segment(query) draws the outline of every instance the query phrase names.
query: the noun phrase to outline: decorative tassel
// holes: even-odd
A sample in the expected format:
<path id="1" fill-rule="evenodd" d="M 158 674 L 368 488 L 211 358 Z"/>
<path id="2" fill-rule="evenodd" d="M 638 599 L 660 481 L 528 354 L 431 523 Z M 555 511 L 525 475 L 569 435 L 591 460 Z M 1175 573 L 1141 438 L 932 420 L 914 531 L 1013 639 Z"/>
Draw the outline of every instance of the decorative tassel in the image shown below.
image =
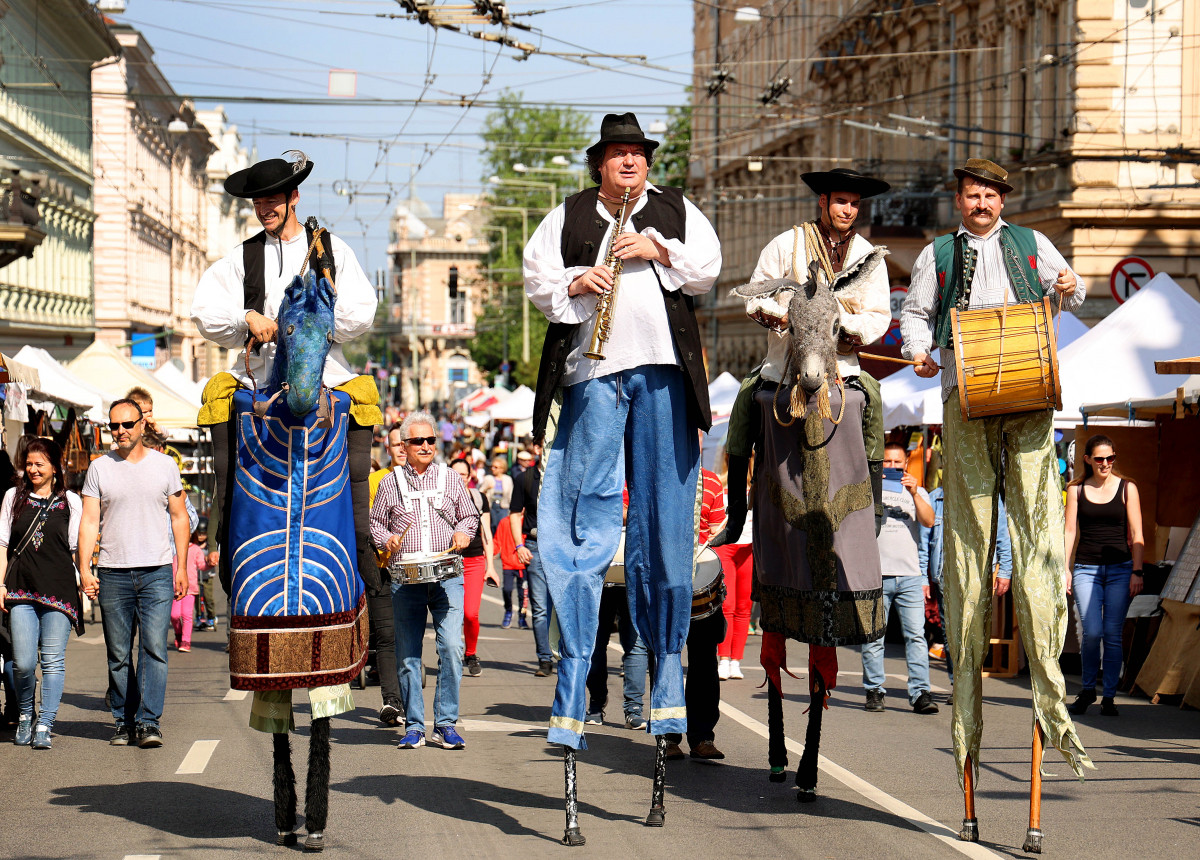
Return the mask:
<path id="1" fill-rule="evenodd" d="M 804 413 L 806 406 L 806 398 L 803 387 L 799 384 L 799 376 L 796 382 L 792 387 L 790 403 L 790 413 L 793 419 L 800 417 Z"/>
<path id="2" fill-rule="evenodd" d="M 822 419 L 832 421 L 832 414 L 829 397 L 829 390 L 828 379 L 822 383 L 821 387 L 817 393 L 817 411 Z"/>

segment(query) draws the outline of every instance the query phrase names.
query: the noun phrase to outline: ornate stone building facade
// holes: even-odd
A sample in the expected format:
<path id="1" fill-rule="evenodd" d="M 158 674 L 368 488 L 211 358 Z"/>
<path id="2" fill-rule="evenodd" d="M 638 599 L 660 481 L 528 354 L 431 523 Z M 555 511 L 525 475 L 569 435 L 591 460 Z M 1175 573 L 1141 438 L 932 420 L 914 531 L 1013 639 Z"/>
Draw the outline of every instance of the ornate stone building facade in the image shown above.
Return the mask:
<path id="1" fill-rule="evenodd" d="M 0 193 L 11 197 L 13 177 L 28 196 L 14 206 L 5 200 L 0 227 L 0 349 L 13 353 L 26 343 L 45 348 L 60 359 L 70 359 L 91 342 L 94 329 L 92 249 L 94 192 L 89 66 L 117 54 L 119 47 L 94 9 L 81 0 L 0 0 L 0 75 L 4 85 L 0 92 Z"/>
<path id="2" fill-rule="evenodd" d="M 398 370 L 391 400 L 404 409 L 454 403 L 462 389 L 482 382 L 481 374 L 470 357 L 468 343 L 474 338 L 476 321 L 481 312 L 486 283 L 484 263 L 489 252 L 481 210 L 482 198 L 477 195 L 447 193 L 443 199 L 443 216 L 437 219 L 423 202 L 413 198 L 399 205 L 392 216 L 388 251 L 391 264 L 390 293 L 381 300 L 382 328 L 388 339 L 389 366 Z M 457 298 L 450 298 L 451 279 L 456 282 Z"/>
<path id="3" fill-rule="evenodd" d="M 701 313 L 709 349 L 710 376 L 726 369 L 740 375 L 761 357 L 763 336 L 726 289 L 749 278 L 761 248 L 776 234 L 816 214 L 816 200 L 799 179 L 802 172 L 848 166 L 886 178 L 894 190 L 864 207 L 857 226 L 874 242 L 889 246 L 888 266 L 897 306 L 918 251 L 932 238 L 957 226 L 952 169 L 969 157 L 985 157 L 1004 165 L 1016 190 L 1006 201 L 1005 218 L 1047 233 L 1091 287 L 1080 317 L 1093 323 L 1117 306 L 1109 284 L 1115 266 L 1126 257 L 1138 256 L 1200 298 L 1192 249 L 1200 221 L 1200 57 L 1194 36 L 1200 23 L 1200 0 L 1162 5 L 1101 0 L 869 0 L 851 4 L 829 0 L 762 0 L 726 5 L 696 3 L 692 178 L 702 206 L 718 228 L 726 259 L 721 281 Z"/>
<path id="4" fill-rule="evenodd" d="M 92 74 L 96 173 L 95 278 L 97 339 L 127 347 L 134 362 L 151 370 L 167 360 L 180 358 L 188 375 L 194 375 L 195 360 L 205 352 L 204 342 L 188 317 L 193 291 L 207 263 L 207 177 L 204 166 L 213 147 L 207 129 L 195 122 L 195 110 L 176 94 L 153 61 L 153 51 L 141 33 L 125 24 L 110 23 L 110 28 L 123 49 L 119 61 L 96 68 Z"/>

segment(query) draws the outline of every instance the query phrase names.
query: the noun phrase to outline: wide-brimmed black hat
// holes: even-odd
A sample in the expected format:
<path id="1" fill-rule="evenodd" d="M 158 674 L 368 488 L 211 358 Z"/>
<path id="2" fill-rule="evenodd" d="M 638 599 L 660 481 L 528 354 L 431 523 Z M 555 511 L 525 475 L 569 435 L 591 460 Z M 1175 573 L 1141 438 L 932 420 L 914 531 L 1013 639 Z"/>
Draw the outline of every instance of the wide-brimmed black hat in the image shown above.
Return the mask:
<path id="1" fill-rule="evenodd" d="M 267 159 L 230 175 L 224 181 L 225 191 L 235 197 L 248 199 L 272 196 L 278 194 L 285 194 L 298 187 L 312 171 L 314 164 L 301 154 L 297 160 L 289 161 L 281 158 Z"/>
<path id="2" fill-rule="evenodd" d="M 601 123 L 600 139 L 585 151 L 589 160 L 598 158 L 603 152 L 605 146 L 610 143 L 636 143 L 645 146 L 647 158 L 659 146 L 659 142 L 645 137 L 634 113 L 629 112 L 621 115 L 607 114 Z"/>
<path id="3" fill-rule="evenodd" d="M 1010 193 L 1015 189 L 1006 181 L 1009 173 L 989 159 L 967 159 L 964 167 L 954 169 L 953 174 L 959 179 L 970 177 L 983 181 L 993 186 L 1003 194 Z"/>
<path id="4" fill-rule="evenodd" d="M 882 194 L 890 190 L 890 184 L 885 181 L 864 175 L 848 168 L 836 168 L 829 171 L 803 173 L 800 178 L 818 195 L 841 191 L 857 193 L 864 199 Z"/>

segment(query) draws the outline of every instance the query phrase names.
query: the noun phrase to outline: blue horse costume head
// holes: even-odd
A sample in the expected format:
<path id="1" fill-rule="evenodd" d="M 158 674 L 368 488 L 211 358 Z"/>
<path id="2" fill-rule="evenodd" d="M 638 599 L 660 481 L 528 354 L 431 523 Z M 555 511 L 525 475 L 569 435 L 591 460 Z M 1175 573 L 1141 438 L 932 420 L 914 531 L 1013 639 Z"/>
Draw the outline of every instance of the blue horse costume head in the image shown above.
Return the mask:
<path id="1" fill-rule="evenodd" d="M 326 358 L 334 340 L 334 308 L 336 301 L 336 290 L 327 278 L 319 277 L 310 270 L 301 277 L 295 277 L 285 291 L 278 315 L 278 335 L 273 367 L 264 389 L 268 396 L 273 397 L 285 391 L 288 407 L 295 416 L 302 418 L 318 406 Z"/>

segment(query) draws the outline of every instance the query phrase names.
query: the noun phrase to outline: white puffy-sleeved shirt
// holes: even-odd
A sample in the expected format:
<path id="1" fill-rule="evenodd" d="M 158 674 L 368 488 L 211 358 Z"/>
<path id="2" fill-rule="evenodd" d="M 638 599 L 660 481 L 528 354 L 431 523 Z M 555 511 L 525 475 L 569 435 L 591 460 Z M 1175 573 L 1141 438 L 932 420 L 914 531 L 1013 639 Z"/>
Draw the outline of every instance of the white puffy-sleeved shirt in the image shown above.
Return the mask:
<path id="1" fill-rule="evenodd" d="M 228 349 L 241 349 L 230 372 L 243 383 L 249 385 L 245 364 L 244 345 L 249 334 L 246 318 L 249 309 L 245 307 L 243 244 L 238 244 L 227 256 L 213 264 L 202 276 L 195 293 L 190 314 L 200 333 L 208 340 Z M 326 358 L 323 381 L 329 387 L 345 383 L 357 375 L 348 366 L 340 345 L 366 332 L 372 326 L 377 304 L 376 293 L 349 246 L 336 235 L 329 235 L 335 269 L 336 292 L 334 341 Z M 277 319 L 285 289 L 303 269 L 308 247 L 307 231 L 301 230 L 295 237 L 282 243 L 268 233 L 264 249 L 265 300 L 263 312 L 268 318 Z M 258 384 L 265 384 L 273 363 L 276 345 L 272 343 L 263 346 L 259 354 L 250 353 L 250 367 Z"/>
<path id="2" fill-rule="evenodd" d="M 854 313 L 839 303 L 840 324 L 845 331 L 856 336 L 864 344 L 872 343 L 884 335 L 891 323 L 890 289 L 886 266 L 881 264 L 873 272 L 868 282 L 862 308 Z M 751 278 L 752 282 L 793 277 L 793 253 L 795 245 L 795 230 L 791 229 L 777 236 L 764 248 Z M 768 330 L 768 347 L 762 370 L 762 377 L 773 382 L 781 382 L 787 357 L 788 340 L 785 335 Z M 859 234 L 855 233 L 842 268 L 846 268 L 866 256 L 875 247 Z M 843 378 L 858 376 L 860 371 L 859 359 L 855 353 L 838 356 L 838 370 Z M 809 262 L 801 233 L 801 244 L 794 257 L 803 279 Z"/>
<path id="3" fill-rule="evenodd" d="M 708 219 L 684 197 L 685 226 L 684 239 L 667 239 L 651 225 L 639 231 L 666 248 L 671 266 L 640 259 L 624 260 L 614 311 L 611 335 L 605 346 L 605 361 L 595 361 L 582 356 L 590 343 L 598 297 L 594 292 L 574 297 L 567 295 L 571 282 L 590 267 L 603 262 L 615 219 L 598 199 L 595 212 L 608 223 L 607 229 L 598 247 L 597 259 L 588 266 L 565 267 L 560 250 L 565 217 L 565 204 L 558 206 L 543 220 L 525 248 L 523 260 L 524 281 L 528 298 L 552 322 L 589 324 L 580 326 L 565 365 L 562 385 L 566 386 L 647 364 L 679 365 L 660 288 L 693 296 L 709 292 L 718 277 L 722 260 L 719 240 Z M 654 187 L 647 182 L 646 191 L 627 215 L 626 232 L 634 215 L 644 207 Z"/>

